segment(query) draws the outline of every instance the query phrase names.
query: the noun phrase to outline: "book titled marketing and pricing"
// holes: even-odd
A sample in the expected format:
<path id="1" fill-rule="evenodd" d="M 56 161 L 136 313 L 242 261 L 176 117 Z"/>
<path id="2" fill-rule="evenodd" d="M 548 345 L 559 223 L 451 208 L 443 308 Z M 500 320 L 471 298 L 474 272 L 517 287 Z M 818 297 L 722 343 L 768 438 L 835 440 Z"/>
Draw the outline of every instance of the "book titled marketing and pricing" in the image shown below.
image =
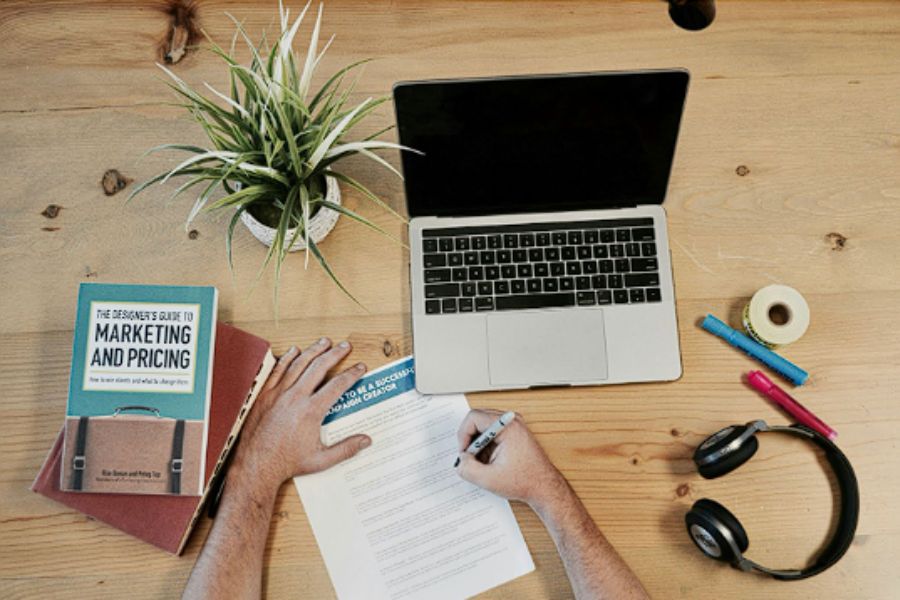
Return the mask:
<path id="1" fill-rule="evenodd" d="M 79 291 L 63 448 L 60 488 L 67 491 L 201 496 L 206 479 L 204 474 L 218 293 L 214 287 L 134 285 L 83 283 Z"/>

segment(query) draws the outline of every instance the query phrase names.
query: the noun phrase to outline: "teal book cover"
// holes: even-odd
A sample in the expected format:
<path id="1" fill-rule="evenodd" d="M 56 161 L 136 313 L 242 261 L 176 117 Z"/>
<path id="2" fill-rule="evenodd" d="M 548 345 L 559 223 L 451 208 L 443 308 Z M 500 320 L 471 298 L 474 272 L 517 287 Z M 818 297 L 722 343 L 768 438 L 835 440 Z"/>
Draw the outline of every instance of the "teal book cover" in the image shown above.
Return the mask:
<path id="1" fill-rule="evenodd" d="M 215 287 L 82 283 L 79 290 L 74 336 L 61 471 L 61 489 L 76 492 L 183 495 L 198 496 L 203 494 L 205 460 L 218 296 Z"/>

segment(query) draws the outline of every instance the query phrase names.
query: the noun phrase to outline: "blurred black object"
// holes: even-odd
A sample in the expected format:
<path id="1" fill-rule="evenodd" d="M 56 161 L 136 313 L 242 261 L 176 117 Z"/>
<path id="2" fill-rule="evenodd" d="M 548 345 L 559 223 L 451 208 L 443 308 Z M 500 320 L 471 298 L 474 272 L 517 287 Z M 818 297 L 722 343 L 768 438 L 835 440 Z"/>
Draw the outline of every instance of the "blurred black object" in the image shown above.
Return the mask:
<path id="1" fill-rule="evenodd" d="M 715 17 L 715 4 L 714 0 L 668 0 L 669 6 L 669 14 L 674 23 L 684 29 L 694 31 L 703 29 L 710 25 Z"/>

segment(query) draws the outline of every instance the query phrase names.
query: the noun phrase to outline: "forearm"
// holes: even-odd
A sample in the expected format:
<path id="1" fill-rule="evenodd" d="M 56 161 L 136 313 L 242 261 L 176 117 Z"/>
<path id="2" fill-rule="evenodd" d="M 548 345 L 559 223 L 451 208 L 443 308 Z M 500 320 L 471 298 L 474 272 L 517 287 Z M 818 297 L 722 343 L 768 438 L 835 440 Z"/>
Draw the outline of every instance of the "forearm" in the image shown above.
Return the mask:
<path id="1" fill-rule="evenodd" d="M 625 598 L 644 599 L 648 597 L 639 580 L 600 531 L 564 477 L 560 475 L 558 483 L 547 498 L 531 504 L 547 528 L 559 552 L 572 586 L 575 596 L 579 600 L 610 598 L 620 599 Z"/>
<path id="2" fill-rule="evenodd" d="M 279 485 L 262 476 L 239 451 L 227 474 L 226 489 L 213 526 L 184 591 L 183 598 L 192 600 L 210 598 L 259 598 L 261 594 L 261 580 L 264 551 L 277 492 Z"/>

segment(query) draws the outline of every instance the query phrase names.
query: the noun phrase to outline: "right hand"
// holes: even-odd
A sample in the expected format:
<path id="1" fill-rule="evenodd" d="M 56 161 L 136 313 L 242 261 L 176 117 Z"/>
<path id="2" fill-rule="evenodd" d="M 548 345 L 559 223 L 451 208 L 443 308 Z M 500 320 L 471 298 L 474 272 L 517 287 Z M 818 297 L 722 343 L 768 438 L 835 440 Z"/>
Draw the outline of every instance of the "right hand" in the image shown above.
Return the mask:
<path id="1" fill-rule="evenodd" d="M 552 463 L 520 415 L 502 430 L 489 446 L 476 457 L 464 451 L 470 443 L 504 413 L 494 410 L 471 410 L 463 421 L 458 432 L 460 461 L 456 468 L 463 479 L 505 498 L 525 502 L 536 509 L 552 500 L 555 496 L 568 489 L 568 483 Z"/>

